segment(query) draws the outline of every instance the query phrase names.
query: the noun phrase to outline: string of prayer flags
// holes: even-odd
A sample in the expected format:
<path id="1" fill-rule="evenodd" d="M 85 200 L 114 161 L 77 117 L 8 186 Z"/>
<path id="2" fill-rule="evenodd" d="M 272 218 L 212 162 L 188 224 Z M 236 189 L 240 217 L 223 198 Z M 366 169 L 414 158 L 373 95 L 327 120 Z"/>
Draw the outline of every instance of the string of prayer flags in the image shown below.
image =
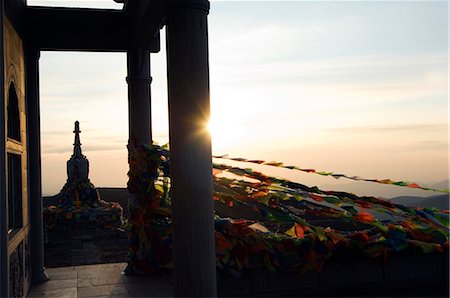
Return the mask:
<path id="1" fill-rule="evenodd" d="M 263 165 L 283 168 L 300 171 L 308 173 L 312 173 L 324 176 L 330 176 L 337 179 L 344 178 L 356 181 L 374 182 L 374 183 L 395 185 L 403 187 L 414 188 L 430 191 L 440 192 L 445 193 L 450 193 L 450 189 L 436 189 L 419 185 L 419 184 L 412 182 L 398 181 L 394 181 L 390 179 L 371 179 L 363 178 L 356 176 L 352 176 L 344 174 L 336 173 L 325 171 L 318 171 L 314 169 L 302 168 L 292 165 L 287 166 L 280 162 L 272 161 L 254 160 L 242 158 L 228 157 L 228 155 L 220 155 L 216 156 L 213 156 L 213 158 L 242 162 L 254 163 Z"/>
<path id="2" fill-rule="evenodd" d="M 248 168 L 244 169 L 221 164 L 214 164 L 213 179 L 214 193 L 212 199 L 216 207 L 215 222 L 216 267 L 236 277 L 243 270 L 264 268 L 270 271 L 296 270 L 302 272 L 314 270 L 319 271 L 328 259 L 352 254 L 372 258 L 388 258 L 391 254 L 410 253 L 424 254 L 448 252 L 448 212 L 435 209 L 417 209 L 395 204 L 373 197 L 361 197 L 344 192 L 322 191 L 316 187 L 308 187 L 302 184 L 268 176 Z M 129 269 L 139 273 L 149 273 L 172 268 L 172 247 L 170 202 L 170 155 L 167 149 L 155 145 L 138 147 L 129 145 L 130 168 L 128 188 L 131 194 L 128 224 L 130 231 Z M 221 177 L 223 172 L 233 173 L 241 178 L 235 179 Z M 320 171 L 320 175 L 343 175 Z M 282 163 L 272 162 L 271 166 L 284 167 Z M 253 163 L 266 164 L 262 161 L 253 159 Z M 317 171 L 306 169 L 313 174 Z"/>

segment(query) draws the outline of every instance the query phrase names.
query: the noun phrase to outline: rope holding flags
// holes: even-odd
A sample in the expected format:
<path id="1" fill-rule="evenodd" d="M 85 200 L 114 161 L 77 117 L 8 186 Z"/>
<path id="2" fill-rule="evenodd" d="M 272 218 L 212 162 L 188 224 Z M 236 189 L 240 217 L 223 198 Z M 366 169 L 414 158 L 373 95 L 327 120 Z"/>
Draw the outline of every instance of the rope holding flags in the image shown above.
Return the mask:
<path id="1" fill-rule="evenodd" d="M 312 173 L 324 176 L 330 176 L 336 179 L 344 178 L 356 181 L 372 182 L 382 184 L 387 184 L 405 187 L 445 193 L 450 193 L 450 189 L 438 189 L 422 186 L 417 183 L 412 182 L 400 181 L 394 181 L 390 179 L 370 179 L 338 173 L 323 171 L 318 171 L 314 169 L 303 168 L 293 165 L 285 165 L 281 162 L 272 161 L 268 162 L 263 160 L 254 160 L 243 158 L 230 157 L 227 155 L 221 155 L 217 156 L 213 156 L 213 158 L 241 162 L 245 162 L 264 165 L 269 166 L 282 168 L 304 172 L 308 173 Z"/>

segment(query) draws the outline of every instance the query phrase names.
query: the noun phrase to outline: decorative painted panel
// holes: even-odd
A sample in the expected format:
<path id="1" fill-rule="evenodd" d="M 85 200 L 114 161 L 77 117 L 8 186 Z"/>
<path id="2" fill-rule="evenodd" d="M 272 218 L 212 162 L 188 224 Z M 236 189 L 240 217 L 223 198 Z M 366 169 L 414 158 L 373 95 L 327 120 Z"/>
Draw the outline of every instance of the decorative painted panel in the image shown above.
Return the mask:
<path id="1" fill-rule="evenodd" d="M 9 260 L 9 277 L 10 297 L 20 297 L 24 296 L 24 290 L 23 286 L 24 282 L 24 268 L 23 263 L 24 265 L 23 254 L 23 243 L 21 242 L 17 248 L 13 252 L 10 256 Z"/>
<path id="2" fill-rule="evenodd" d="M 27 289 L 31 284 L 31 260 L 30 241 L 30 235 L 28 234 L 25 239 L 24 244 L 25 242 L 24 249 L 24 288 Z"/>

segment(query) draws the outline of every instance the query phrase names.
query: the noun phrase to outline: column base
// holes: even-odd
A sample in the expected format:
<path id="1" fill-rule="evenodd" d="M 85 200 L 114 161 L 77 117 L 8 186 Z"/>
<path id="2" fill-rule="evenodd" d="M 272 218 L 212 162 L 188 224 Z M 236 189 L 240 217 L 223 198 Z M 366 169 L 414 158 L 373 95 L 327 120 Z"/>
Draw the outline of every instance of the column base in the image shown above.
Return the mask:
<path id="1" fill-rule="evenodd" d="M 45 268 L 41 270 L 41 271 L 33 273 L 32 276 L 32 282 L 33 284 L 37 284 L 45 282 L 49 280 L 51 280 L 50 279 L 46 272 L 45 273 Z"/>

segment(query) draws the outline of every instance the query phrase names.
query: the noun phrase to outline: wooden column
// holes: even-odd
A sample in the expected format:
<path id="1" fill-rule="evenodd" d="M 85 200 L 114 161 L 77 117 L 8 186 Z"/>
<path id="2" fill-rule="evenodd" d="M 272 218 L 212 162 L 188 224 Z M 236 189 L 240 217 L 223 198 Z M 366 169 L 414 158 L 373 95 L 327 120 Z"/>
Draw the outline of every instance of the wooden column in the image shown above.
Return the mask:
<path id="1" fill-rule="evenodd" d="M 129 127 L 129 155 L 134 150 L 142 145 L 147 145 L 152 142 L 151 121 L 151 105 L 150 86 L 152 79 L 150 75 L 150 52 L 137 42 L 133 41 L 131 46 L 127 53 L 127 74 L 128 91 Z M 130 219 L 134 216 L 134 211 L 142 209 L 145 205 L 144 198 L 140 198 L 138 194 L 131 192 L 128 202 L 129 210 L 130 211 L 128 215 Z M 148 256 L 136 255 L 129 255 L 128 260 L 128 268 L 124 271 L 131 274 L 134 270 L 141 271 L 142 269 L 139 263 L 136 259 L 144 259 Z M 137 231 L 132 227 L 129 232 L 129 238 L 131 239 L 143 237 L 137 233 Z M 143 243 L 144 239 L 141 239 L 140 243 Z M 129 248 L 134 252 L 136 250 Z"/>
<path id="2" fill-rule="evenodd" d="M 28 154 L 29 192 L 31 235 L 31 257 L 32 279 L 32 283 L 41 283 L 50 279 L 45 272 L 44 261 L 43 226 L 43 212 L 42 191 L 41 168 L 41 153 L 40 130 L 40 105 L 39 82 L 39 63 L 40 51 L 35 48 L 28 48 L 26 55 L 26 92 L 27 110 Z"/>
<path id="3" fill-rule="evenodd" d="M 152 141 L 151 128 L 151 107 L 150 86 L 151 82 L 150 69 L 150 52 L 142 47 L 134 47 L 127 51 L 127 69 L 128 73 L 127 80 L 128 86 L 129 120 L 129 140 L 135 142 L 135 144 L 148 144 Z"/>
<path id="4" fill-rule="evenodd" d="M 210 3 L 206 0 L 189 0 L 187 1 L 168 1 L 166 13 L 168 82 L 170 143 L 171 159 L 173 238 L 174 276 L 174 288 L 176 296 L 216 296 L 216 280 L 213 195 L 212 174 L 211 139 L 206 127 L 210 113 L 207 16 Z"/>
<path id="5" fill-rule="evenodd" d="M 7 208 L 6 185 L 6 118 L 5 109 L 6 101 L 5 103 L 4 76 L 4 32 L 3 28 L 4 18 L 4 1 L 0 0 L 0 297 L 9 297 L 8 285 L 9 281 L 8 276 L 9 267 L 7 247 L 7 241 L 8 237 L 7 230 Z"/>

